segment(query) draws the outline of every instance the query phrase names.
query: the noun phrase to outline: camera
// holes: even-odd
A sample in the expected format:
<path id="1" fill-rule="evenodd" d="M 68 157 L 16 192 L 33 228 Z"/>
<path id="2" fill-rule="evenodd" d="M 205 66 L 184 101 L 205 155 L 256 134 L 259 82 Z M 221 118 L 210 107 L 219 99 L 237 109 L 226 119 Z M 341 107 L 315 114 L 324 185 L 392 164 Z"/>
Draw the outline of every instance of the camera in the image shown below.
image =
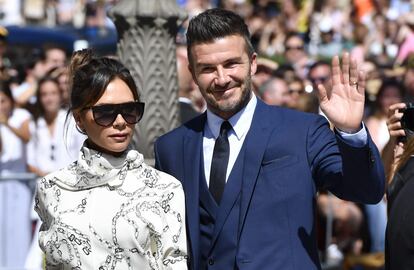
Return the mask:
<path id="1" fill-rule="evenodd" d="M 409 138 L 414 136 L 414 103 L 406 103 L 406 107 L 403 111 L 402 109 L 403 115 L 401 119 L 401 125 L 404 130 L 406 135 L 407 136 L 404 137 Z"/>

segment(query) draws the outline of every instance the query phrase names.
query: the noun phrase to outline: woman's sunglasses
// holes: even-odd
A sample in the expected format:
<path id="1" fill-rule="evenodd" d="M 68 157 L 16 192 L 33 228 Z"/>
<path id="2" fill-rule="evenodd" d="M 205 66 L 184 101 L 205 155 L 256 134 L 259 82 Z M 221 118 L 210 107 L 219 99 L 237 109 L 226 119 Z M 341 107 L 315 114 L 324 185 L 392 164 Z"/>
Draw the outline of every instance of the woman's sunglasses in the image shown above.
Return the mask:
<path id="1" fill-rule="evenodd" d="M 101 126 L 107 127 L 111 125 L 115 120 L 120 113 L 124 120 L 129 124 L 134 124 L 138 123 L 141 119 L 143 115 L 144 111 L 145 103 L 141 102 L 127 102 L 129 103 L 113 104 L 106 104 L 89 107 L 92 111 L 94 119 L 97 124 Z"/>

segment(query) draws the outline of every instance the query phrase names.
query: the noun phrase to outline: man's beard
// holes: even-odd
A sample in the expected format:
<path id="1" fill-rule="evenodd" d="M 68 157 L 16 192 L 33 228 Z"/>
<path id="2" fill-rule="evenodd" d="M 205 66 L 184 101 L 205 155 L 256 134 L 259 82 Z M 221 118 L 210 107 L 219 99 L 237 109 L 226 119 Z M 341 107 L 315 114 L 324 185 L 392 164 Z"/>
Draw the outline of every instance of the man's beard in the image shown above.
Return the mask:
<path id="1" fill-rule="evenodd" d="M 248 75 L 248 77 L 247 75 L 243 82 L 239 85 L 241 93 L 241 94 L 240 98 L 236 104 L 227 104 L 221 105 L 217 102 L 211 106 L 209 106 L 210 110 L 216 114 L 219 115 L 222 113 L 224 113 L 232 116 L 241 110 L 247 105 L 250 100 L 251 96 L 251 92 L 252 81 L 250 73 L 250 69 Z M 212 92 L 214 91 L 213 89 Z"/>

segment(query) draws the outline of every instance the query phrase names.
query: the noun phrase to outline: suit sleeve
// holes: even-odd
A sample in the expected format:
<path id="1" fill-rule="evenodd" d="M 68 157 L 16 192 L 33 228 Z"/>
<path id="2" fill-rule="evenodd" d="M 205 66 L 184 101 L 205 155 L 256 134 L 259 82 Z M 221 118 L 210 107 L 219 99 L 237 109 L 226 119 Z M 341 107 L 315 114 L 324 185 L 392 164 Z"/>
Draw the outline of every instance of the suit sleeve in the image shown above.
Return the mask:
<path id="1" fill-rule="evenodd" d="M 341 138 L 339 134 L 335 134 L 329 129 L 329 125 L 325 118 L 319 116 L 309 128 L 307 142 L 308 158 L 314 179 L 318 187 L 326 189 L 330 191 L 338 197 L 342 199 L 363 203 L 376 203 L 382 199 L 385 189 L 385 179 L 383 166 L 377 149 L 368 134 L 367 144 L 362 147 L 354 147 L 350 145 Z"/>

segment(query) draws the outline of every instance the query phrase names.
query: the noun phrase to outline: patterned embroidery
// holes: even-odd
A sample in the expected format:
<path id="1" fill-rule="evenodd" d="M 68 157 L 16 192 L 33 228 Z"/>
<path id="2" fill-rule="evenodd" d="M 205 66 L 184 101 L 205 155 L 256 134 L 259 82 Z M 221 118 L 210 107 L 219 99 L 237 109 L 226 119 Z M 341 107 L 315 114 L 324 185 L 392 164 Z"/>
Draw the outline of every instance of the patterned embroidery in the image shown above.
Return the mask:
<path id="1" fill-rule="evenodd" d="M 184 197 L 181 185 L 177 180 L 146 165 L 141 154 L 134 150 L 129 150 L 126 156 L 118 158 L 99 153 L 84 146 L 77 161 L 64 169 L 49 175 L 39 181 L 35 201 L 35 208 L 43 222 L 39 235 L 39 243 L 45 253 L 48 266 L 61 266 L 65 269 L 176 269 L 186 269 L 186 241 L 184 219 Z"/>

